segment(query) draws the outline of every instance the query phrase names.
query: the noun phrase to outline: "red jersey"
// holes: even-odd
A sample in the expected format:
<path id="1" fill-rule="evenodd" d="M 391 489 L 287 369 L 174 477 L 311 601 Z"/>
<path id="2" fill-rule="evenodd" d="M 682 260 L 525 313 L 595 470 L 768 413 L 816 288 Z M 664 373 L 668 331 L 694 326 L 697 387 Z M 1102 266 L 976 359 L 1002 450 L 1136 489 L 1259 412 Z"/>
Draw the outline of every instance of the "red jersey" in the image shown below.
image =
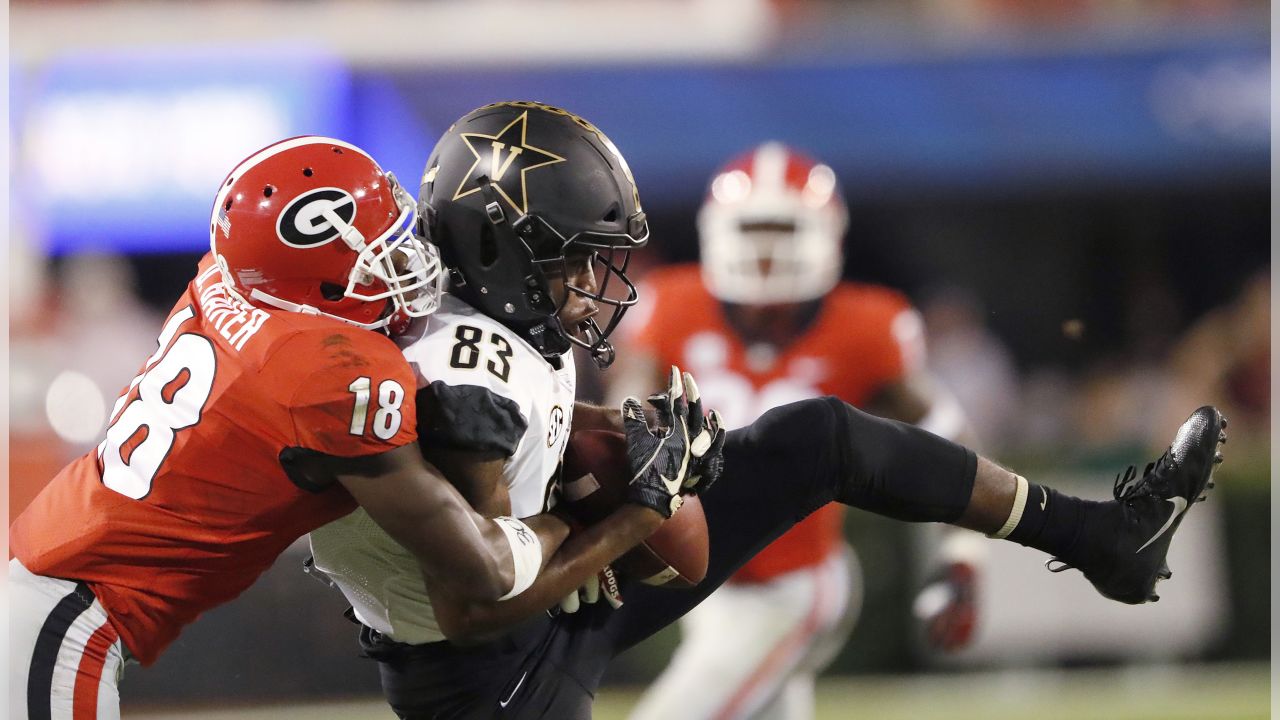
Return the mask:
<path id="1" fill-rule="evenodd" d="M 651 353 L 663 367 L 674 364 L 693 373 L 707 408 L 719 410 L 729 428 L 745 426 L 771 407 L 813 397 L 833 395 L 855 405 L 866 403 L 883 385 L 902 379 L 923 360 L 922 327 L 919 317 L 902 295 L 882 287 L 842 283 L 825 297 L 814 323 L 788 346 L 774 351 L 748 348 L 729 324 L 718 301 L 705 288 L 697 265 L 659 269 L 646 277 L 640 323 L 625 327 L 630 343 Z M 760 583 L 788 571 L 821 563 L 841 542 L 844 505 L 832 503 L 812 514 L 748 562 L 732 579 Z"/>
<path id="2" fill-rule="evenodd" d="M 64 468 L 9 528 L 12 553 L 33 573 L 87 582 L 104 607 L 125 645 L 144 664 L 150 664 L 184 627 L 204 611 L 238 596 L 298 537 L 355 509 L 355 502 L 342 486 L 301 487 L 290 480 L 281 465 L 282 453 L 313 451 L 348 457 L 380 453 L 416 440 L 414 375 L 397 346 L 385 336 L 331 319 L 249 306 L 228 295 L 208 255 L 161 331 L 157 350 L 116 404 L 104 443 Z"/>

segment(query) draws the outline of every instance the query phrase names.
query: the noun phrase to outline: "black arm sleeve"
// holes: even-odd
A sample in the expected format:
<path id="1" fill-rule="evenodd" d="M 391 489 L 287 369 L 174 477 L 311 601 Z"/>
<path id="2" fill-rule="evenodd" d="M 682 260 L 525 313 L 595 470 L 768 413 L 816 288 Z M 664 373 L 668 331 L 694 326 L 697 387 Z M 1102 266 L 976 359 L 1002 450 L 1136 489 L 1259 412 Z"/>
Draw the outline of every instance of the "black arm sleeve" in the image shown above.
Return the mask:
<path id="1" fill-rule="evenodd" d="M 472 385 L 450 385 L 437 381 L 418 391 L 417 402 L 419 421 L 419 442 L 422 448 L 444 448 L 496 452 L 508 457 L 513 454 L 527 427 L 527 423 L 514 400 L 498 395 L 483 387 Z"/>

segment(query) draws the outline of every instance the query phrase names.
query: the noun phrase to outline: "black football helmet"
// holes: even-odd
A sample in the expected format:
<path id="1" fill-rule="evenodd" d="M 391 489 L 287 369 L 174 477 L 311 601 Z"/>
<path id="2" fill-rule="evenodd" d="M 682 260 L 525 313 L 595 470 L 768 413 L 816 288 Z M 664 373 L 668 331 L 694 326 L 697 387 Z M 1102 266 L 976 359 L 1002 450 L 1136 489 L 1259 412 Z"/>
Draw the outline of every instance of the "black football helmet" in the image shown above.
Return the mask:
<path id="1" fill-rule="evenodd" d="M 600 367 L 608 367 L 615 354 L 608 338 L 639 294 L 626 273 L 631 251 L 647 243 L 648 226 L 629 167 L 612 142 L 589 122 L 564 110 L 534 102 L 502 102 L 478 108 L 458 120 L 438 142 L 426 165 L 419 196 L 420 232 L 439 248 L 450 273 L 449 292 L 516 331 L 545 357 L 557 357 L 576 345 L 586 348 Z M 566 254 L 589 253 L 599 277 L 595 293 L 566 283 L 562 297 L 551 297 L 546 271 L 563 273 L 567 279 Z M 556 315 L 572 291 L 613 310 L 602 329 L 593 317 L 577 328 L 564 328 Z"/>

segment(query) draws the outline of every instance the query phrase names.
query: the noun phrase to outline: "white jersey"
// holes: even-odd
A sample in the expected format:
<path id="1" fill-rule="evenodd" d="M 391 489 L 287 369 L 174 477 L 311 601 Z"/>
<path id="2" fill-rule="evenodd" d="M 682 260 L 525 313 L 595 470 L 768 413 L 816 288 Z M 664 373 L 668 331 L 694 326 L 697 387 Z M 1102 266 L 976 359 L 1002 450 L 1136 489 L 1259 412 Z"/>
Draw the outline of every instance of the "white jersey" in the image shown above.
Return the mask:
<path id="1" fill-rule="evenodd" d="M 504 471 L 514 517 L 528 517 L 546 511 L 558 466 L 567 444 L 576 390 L 575 368 L 571 351 L 562 355 L 557 369 L 513 331 L 452 296 L 445 296 L 438 312 L 417 322 L 398 342 L 418 378 L 420 443 L 464 449 L 499 450 L 507 455 Z M 333 580 L 351 604 L 358 619 L 394 641 L 415 644 L 444 640 L 431 607 L 419 566 L 412 554 L 393 540 L 360 508 L 352 513 L 310 533 L 315 566 Z"/>

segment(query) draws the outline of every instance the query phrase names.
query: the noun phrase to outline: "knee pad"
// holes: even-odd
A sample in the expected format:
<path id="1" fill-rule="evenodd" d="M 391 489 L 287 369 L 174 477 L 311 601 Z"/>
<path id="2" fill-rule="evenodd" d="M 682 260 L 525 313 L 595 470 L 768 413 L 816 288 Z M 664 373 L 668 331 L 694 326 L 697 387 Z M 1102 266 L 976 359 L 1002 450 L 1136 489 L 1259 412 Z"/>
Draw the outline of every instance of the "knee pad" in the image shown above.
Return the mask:
<path id="1" fill-rule="evenodd" d="M 842 472 L 842 453 L 840 445 L 845 434 L 840 400 L 828 397 L 793 402 L 769 410 L 748 426 L 729 433 L 725 451 L 725 478 L 736 483 L 759 480 L 759 484 L 777 483 L 779 479 L 786 479 L 786 496 L 799 500 L 797 520 L 835 499 L 834 478 Z"/>

